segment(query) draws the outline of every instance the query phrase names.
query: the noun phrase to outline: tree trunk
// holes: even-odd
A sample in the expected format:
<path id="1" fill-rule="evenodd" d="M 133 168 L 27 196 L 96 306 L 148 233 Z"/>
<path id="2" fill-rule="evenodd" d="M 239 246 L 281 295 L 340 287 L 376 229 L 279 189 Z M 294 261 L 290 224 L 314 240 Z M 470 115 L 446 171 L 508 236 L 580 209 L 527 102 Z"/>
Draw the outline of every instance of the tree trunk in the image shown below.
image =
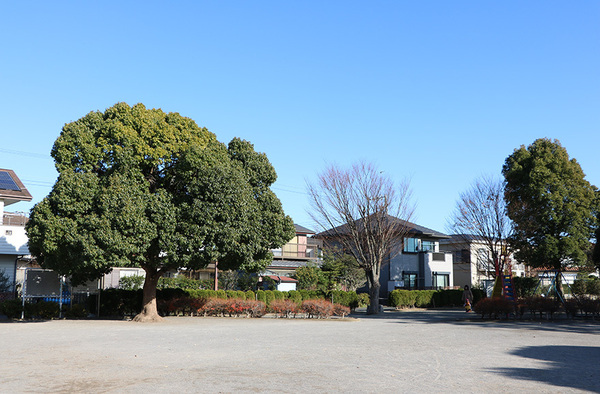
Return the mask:
<path id="1" fill-rule="evenodd" d="M 161 274 L 156 270 L 146 270 L 146 275 L 143 288 L 143 304 L 142 311 L 134 317 L 133 321 L 140 322 L 158 322 L 164 319 L 160 316 L 159 316 L 157 311 L 156 294 L 157 284 Z"/>
<path id="2" fill-rule="evenodd" d="M 380 288 L 379 277 L 372 271 L 366 272 L 368 281 L 369 289 L 369 293 L 370 303 L 367 309 L 367 314 L 379 314 L 379 296 Z"/>
<path id="3" fill-rule="evenodd" d="M 555 279 L 555 287 L 556 293 L 558 300 L 562 303 L 564 303 L 565 298 L 564 297 L 563 285 L 562 280 L 562 270 L 559 269 L 556 274 Z"/>

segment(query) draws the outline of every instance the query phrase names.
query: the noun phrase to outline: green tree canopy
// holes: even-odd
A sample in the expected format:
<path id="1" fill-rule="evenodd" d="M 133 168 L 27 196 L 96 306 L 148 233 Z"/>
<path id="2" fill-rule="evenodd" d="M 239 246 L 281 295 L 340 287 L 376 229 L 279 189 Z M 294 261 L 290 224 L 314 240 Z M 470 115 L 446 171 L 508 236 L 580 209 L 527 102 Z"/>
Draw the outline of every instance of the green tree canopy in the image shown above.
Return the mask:
<path id="1" fill-rule="evenodd" d="M 506 183 L 505 196 L 508 214 L 514 225 L 514 233 L 510 240 L 518 260 L 535 267 L 546 267 L 552 269 L 561 270 L 567 265 L 584 263 L 595 226 L 594 212 L 595 208 L 595 187 L 588 182 L 580 166 L 575 159 L 570 159 L 566 150 L 557 140 L 553 141 L 545 138 L 536 140 L 528 147 L 522 146 L 514 151 L 506 160 L 502 170 Z"/>
<path id="2" fill-rule="evenodd" d="M 216 136 L 190 119 L 175 113 L 165 113 L 159 109 L 146 109 L 141 103 L 131 107 L 124 103 L 119 103 L 103 112 L 92 112 L 77 121 L 65 125 L 52 150 L 59 176 L 50 194 L 33 208 L 27 228 L 30 250 L 44 267 L 53 269 L 77 282 L 97 278 L 115 266 L 139 266 L 147 272 L 144 287 L 144 308 L 139 320 L 157 319 L 155 297 L 157 280 L 166 271 L 183 267 L 197 269 L 217 260 L 224 269 L 241 268 L 247 270 L 263 269 L 270 260 L 269 249 L 281 246 L 294 235 L 293 221 L 283 213 L 280 202 L 269 187 L 276 179 L 275 172 L 265 155 L 254 151 L 252 144 L 236 138 L 227 146 L 217 141 Z"/>
<path id="3" fill-rule="evenodd" d="M 323 263 L 321 267 L 325 275 L 327 275 L 330 282 L 345 286 L 347 291 L 355 291 L 366 284 L 366 278 L 364 270 L 360 266 L 354 257 L 348 254 L 344 254 L 338 250 L 326 250 Z"/>

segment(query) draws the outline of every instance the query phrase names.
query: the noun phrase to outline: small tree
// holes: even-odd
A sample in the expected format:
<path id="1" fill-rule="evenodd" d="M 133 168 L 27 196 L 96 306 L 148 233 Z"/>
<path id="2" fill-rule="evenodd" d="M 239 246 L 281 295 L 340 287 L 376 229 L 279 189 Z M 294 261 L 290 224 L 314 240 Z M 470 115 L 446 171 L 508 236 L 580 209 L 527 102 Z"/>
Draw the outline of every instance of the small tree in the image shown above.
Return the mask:
<path id="1" fill-rule="evenodd" d="M 365 285 L 366 281 L 365 273 L 353 256 L 339 252 L 331 251 L 325 251 L 324 260 L 321 268 L 328 277 L 330 282 L 342 285 L 349 291 L 355 291 L 359 288 Z"/>
<path id="2" fill-rule="evenodd" d="M 458 201 L 449 222 L 449 227 L 452 233 L 462 236 L 467 241 L 471 239 L 473 235 L 484 242 L 500 272 L 504 271 L 504 261 L 500 257 L 508 254 L 508 239 L 512 233 L 512 225 L 506 211 L 506 204 L 504 198 L 504 186 L 501 180 L 489 177 L 483 177 L 476 180 L 468 190 L 460 194 Z"/>
<path id="3" fill-rule="evenodd" d="M 367 313 L 376 314 L 379 310 L 380 276 L 381 266 L 389 260 L 393 254 L 400 252 L 403 240 L 408 231 L 407 222 L 413 214 L 413 208 L 410 202 L 410 192 L 408 183 L 403 183 L 398 186 L 388 177 L 369 163 L 359 162 L 346 169 L 332 165 L 319 175 L 316 183 L 307 185 L 311 203 L 310 215 L 323 232 L 319 235 L 332 247 L 340 246 L 346 253 L 351 254 L 365 272 L 369 289 L 370 304 Z"/>
<path id="4" fill-rule="evenodd" d="M 236 290 L 238 287 L 238 281 L 240 276 L 236 270 L 228 270 L 219 272 L 219 287 L 224 290 Z"/>
<path id="5" fill-rule="evenodd" d="M 318 266 L 314 265 L 308 265 L 297 268 L 294 274 L 294 278 L 298 281 L 298 289 L 305 290 L 314 290 L 323 289 L 327 287 L 326 278 L 322 270 Z"/>

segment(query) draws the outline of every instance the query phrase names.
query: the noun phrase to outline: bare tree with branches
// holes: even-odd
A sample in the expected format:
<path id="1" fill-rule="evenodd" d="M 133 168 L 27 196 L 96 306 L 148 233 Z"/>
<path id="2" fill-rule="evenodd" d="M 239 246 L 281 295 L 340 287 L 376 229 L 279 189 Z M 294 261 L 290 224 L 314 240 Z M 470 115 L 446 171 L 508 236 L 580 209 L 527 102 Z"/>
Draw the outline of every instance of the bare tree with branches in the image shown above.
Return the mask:
<path id="1" fill-rule="evenodd" d="M 453 233 L 464 237 L 464 241 L 469 241 L 474 236 L 484 242 L 500 272 L 504 271 L 504 263 L 500 255 L 509 253 L 507 239 L 512 233 L 512 226 L 507 214 L 504 196 L 504 182 L 497 178 L 485 176 L 475 180 L 468 190 L 460 194 L 458 201 L 449 221 L 448 227 Z"/>
<path id="2" fill-rule="evenodd" d="M 358 264 L 365 272 L 369 289 L 370 303 L 367 313 L 376 314 L 379 310 L 380 276 L 381 266 L 402 250 L 402 242 L 408 230 L 407 223 L 414 212 L 409 185 L 407 181 L 397 185 L 372 164 L 365 162 L 357 162 L 347 169 L 332 165 L 319 175 L 316 183 L 307 185 L 312 209 L 309 213 L 322 232 L 320 236 L 331 246 L 340 246 L 357 260 Z"/>

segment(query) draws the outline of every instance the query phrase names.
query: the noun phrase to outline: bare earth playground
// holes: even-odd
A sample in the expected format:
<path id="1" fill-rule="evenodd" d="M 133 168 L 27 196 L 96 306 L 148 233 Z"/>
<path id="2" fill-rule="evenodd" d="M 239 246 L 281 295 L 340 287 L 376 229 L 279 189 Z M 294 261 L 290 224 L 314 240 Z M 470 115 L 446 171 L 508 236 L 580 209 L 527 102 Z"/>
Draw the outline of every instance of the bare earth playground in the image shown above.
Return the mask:
<path id="1" fill-rule="evenodd" d="M 352 319 L 336 320 L 212 318 L 168 318 L 162 323 L 146 324 L 109 320 L 59 320 L 44 322 L 0 322 L 0 392 L 340 392 L 600 392 L 600 324 L 591 320 L 523 321 L 483 321 L 476 316 L 457 310 L 388 311 L 375 318 L 357 312 Z"/>

